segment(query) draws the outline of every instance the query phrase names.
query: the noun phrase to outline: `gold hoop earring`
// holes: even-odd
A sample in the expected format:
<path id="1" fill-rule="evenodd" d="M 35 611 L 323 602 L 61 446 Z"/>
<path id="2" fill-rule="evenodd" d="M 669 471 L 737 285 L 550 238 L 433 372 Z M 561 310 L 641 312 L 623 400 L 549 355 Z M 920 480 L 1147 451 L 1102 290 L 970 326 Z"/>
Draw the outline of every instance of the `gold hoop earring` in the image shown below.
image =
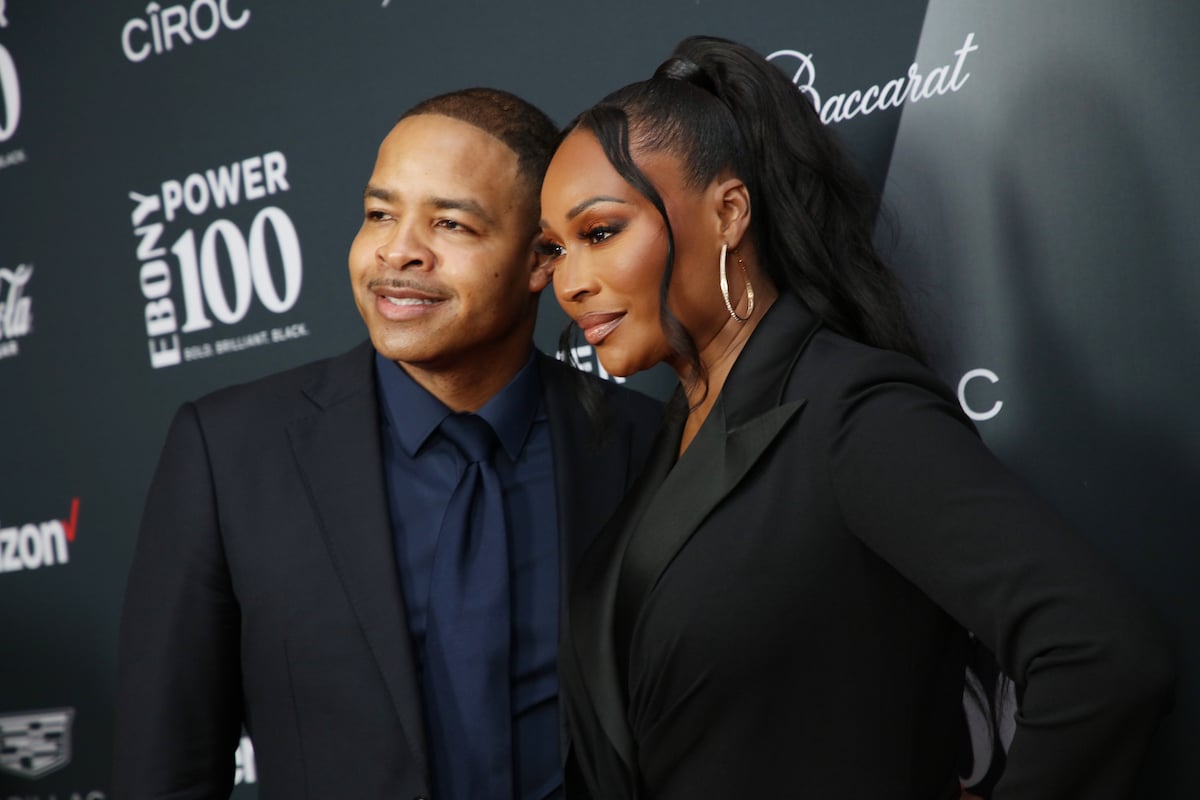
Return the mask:
<path id="1" fill-rule="evenodd" d="M 727 272 L 727 255 L 728 247 L 727 243 L 723 243 L 720 258 L 720 286 L 723 298 L 727 311 L 734 320 L 740 323 L 744 323 L 750 319 L 754 310 L 755 297 L 753 287 L 746 273 L 746 267 L 739 256 L 738 260 L 742 270 L 748 304 L 746 316 L 742 317 L 738 315 L 730 299 L 728 287 Z"/>

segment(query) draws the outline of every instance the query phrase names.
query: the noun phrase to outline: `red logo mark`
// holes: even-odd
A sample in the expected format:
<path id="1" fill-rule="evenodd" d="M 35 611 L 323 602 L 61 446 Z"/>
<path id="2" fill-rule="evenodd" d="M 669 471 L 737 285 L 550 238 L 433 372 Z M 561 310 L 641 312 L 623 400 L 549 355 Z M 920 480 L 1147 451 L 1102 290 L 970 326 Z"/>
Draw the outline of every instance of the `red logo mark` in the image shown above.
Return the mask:
<path id="1" fill-rule="evenodd" d="M 69 542 L 74 542 L 75 539 L 79 508 L 79 498 L 72 498 L 71 512 L 69 520 L 63 520 L 63 526 L 66 533 L 66 537 Z"/>

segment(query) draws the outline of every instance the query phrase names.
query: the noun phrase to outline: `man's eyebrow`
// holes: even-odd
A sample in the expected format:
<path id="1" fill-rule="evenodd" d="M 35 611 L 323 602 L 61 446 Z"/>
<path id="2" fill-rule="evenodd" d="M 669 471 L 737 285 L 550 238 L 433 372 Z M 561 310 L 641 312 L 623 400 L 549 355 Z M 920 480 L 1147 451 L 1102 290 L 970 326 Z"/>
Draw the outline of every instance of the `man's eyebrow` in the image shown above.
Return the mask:
<path id="1" fill-rule="evenodd" d="M 426 204 L 438 210 L 459 210 L 476 216 L 489 225 L 494 225 L 495 221 L 492 215 L 487 212 L 477 201 L 467 198 L 431 197 L 425 200 Z"/>
<path id="2" fill-rule="evenodd" d="M 461 198 L 432 196 L 424 199 L 423 204 L 437 210 L 457 210 L 469 213 L 479 218 L 488 225 L 495 225 L 495 218 L 485 210 L 481 204 L 471 198 Z M 364 199 L 376 199 L 386 202 L 395 202 L 397 196 L 387 188 L 368 184 L 364 191 Z"/>
<path id="3" fill-rule="evenodd" d="M 572 220 L 592 205 L 603 202 L 612 202 L 624 204 L 628 204 L 628 201 L 617 197 L 602 195 L 597 195 L 582 201 L 569 209 L 566 215 L 567 221 Z"/>

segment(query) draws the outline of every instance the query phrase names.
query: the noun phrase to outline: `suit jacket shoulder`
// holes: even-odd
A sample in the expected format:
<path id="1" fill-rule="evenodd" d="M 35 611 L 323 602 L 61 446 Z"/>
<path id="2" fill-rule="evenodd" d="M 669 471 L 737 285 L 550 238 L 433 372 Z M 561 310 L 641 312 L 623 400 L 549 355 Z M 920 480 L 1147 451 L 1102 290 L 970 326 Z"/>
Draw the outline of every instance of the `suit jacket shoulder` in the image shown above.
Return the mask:
<path id="1" fill-rule="evenodd" d="M 203 419 L 236 420 L 240 424 L 264 424 L 277 425 L 340 401 L 364 391 L 374 391 L 373 349 L 368 339 L 339 355 L 310 362 L 247 382 L 218 389 L 196 400 L 193 404 Z"/>

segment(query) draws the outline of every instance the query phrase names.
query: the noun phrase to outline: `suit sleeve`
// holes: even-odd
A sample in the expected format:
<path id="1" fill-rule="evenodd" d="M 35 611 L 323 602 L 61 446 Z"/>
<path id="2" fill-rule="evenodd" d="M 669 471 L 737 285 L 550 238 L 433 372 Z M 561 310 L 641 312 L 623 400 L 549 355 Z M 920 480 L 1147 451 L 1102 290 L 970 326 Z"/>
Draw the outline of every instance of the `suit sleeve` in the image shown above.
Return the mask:
<path id="1" fill-rule="evenodd" d="M 915 368 L 889 368 L 857 381 L 841 398 L 831 424 L 830 474 L 837 503 L 855 535 L 985 643 L 1024 692 L 1005 772 L 993 800 L 1132 797 L 1140 761 L 1156 724 L 1168 706 L 1173 665 L 1156 621 L 1126 587 L 1126 583 L 1081 539 L 989 453 L 944 387 Z"/>
<path id="2" fill-rule="evenodd" d="M 182 407 L 174 419 L 148 495 L 125 597 L 119 642 L 113 794 L 123 800 L 227 798 L 232 790 L 235 751 L 240 734 L 239 613 L 222 547 L 217 505 L 206 445 L 196 408 L 189 404 Z"/>

